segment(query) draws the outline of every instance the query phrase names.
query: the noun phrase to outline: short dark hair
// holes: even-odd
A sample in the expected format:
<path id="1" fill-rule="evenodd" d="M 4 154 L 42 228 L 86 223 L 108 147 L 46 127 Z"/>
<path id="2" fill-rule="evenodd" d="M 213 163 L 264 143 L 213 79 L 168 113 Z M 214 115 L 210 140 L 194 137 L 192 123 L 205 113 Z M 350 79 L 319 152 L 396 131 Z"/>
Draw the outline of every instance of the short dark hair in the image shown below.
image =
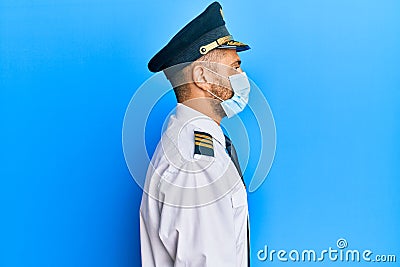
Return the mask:
<path id="1" fill-rule="evenodd" d="M 181 68 L 177 71 L 164 71 L 165 74 L 168 79 L 174 87 L 173 89 L 177 100 L 177 102 L 181 103 L 184 102 L 189 99 L 190 95 L 190 93 L 189 82 L 187 82 L 182 84 L 174 85 L 174 80 L 176 80 L 176 77 L 180 75 L 185 71 L 187 66 L 191 66 L 193 64 L 188 64 Z M 198 61 L 199 62 L 203 61 L 208 62 L 218 62 L 221 58 L 225 56 L 227 50 L 223 49 L 215 49 L 213 50 L 212 50 L 195 61 L 194 62 Z"/>

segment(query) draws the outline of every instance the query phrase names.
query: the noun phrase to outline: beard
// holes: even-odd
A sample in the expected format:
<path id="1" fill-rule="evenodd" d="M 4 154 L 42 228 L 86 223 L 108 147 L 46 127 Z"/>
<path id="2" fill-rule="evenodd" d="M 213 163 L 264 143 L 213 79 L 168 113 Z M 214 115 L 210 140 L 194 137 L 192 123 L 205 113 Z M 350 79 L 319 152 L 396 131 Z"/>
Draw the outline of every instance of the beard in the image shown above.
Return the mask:
<path id="1" fill-rule="evenodd" d="M 230 99 L 233 95 L 233 91 L 229 88 L 216 84 L 211 84 L 211 92 L 220 98 L 224 100 Z M 211 102 L 211 104 L 214 113 L 222 118 L 226 116 L 226 114 L 221 105 L 221 100 L 220 100 L 215 97 L 214 98 Z"/>

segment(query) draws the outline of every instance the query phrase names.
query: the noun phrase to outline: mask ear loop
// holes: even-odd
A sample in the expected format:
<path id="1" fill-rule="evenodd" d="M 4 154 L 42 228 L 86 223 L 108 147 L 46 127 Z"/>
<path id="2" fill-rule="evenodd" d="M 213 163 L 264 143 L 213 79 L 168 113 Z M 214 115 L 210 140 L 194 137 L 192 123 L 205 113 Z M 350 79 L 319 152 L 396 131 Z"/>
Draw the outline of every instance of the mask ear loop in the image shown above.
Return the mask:
<path id="1" fill-rule="evenodd" d="M 208 68 L 203 66 L 203 68 L 204 68 L 213 73 L 228 80 L 230 79 L 226 77 Z"/>
<path id="2" fill-rule="evenodd" d="M 230 79 L 212 70 L 208 68 L 203 66 L 204 69 L 206 69 L 211 72 L 217 75 L 230 81 Z M 211 91 L 207 90 L 205 90 L 222 102 L 224 101 L 226 100 L 224 100 L 213 93 Z"/>
<path id="3" fill-rule="evenodd" d="M 213 93 L 211 91 L 207 90 L 206 91 L 208 92 L 222 102 L 224 101 L 224 100 Z"/>

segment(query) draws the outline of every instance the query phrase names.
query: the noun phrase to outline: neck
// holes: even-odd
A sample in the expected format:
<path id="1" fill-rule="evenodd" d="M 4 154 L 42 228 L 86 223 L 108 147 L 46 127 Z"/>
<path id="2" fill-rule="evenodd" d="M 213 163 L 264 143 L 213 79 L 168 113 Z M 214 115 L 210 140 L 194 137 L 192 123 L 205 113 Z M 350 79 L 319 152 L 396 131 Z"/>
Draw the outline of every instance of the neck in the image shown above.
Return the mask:
<path id="1" fill-rule="evenodd" d="M 208 98 L 198 98 L 194 99 L 191 99 L 181 103 L 183 104 L 199 112 L 200 112 L 214 120 L 219 126 L 223 116 L 219 113 L 220 106 L 219 102 L 215 103 L 216 101 L 212 99 Z"/>

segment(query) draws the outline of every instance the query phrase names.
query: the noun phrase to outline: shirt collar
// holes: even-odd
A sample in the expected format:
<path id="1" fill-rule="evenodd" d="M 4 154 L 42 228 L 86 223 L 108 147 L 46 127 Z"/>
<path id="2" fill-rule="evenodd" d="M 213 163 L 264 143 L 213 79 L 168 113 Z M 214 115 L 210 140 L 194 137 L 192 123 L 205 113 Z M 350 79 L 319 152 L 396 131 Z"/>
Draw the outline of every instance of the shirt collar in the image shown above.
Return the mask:
<path id="1" fill-rule="evenodd" d="M 176 109 L 176 118 L 180 121 L 184 123 L 188 123 L 194 126 L 196 130 L 203 131 L 208 133 L 215 139 L 225 148 L 225 138 L 223 132 L 221 128 L 214 120 L 202 113 L 185 105 L 181 103 L 178 103 Z"/>

